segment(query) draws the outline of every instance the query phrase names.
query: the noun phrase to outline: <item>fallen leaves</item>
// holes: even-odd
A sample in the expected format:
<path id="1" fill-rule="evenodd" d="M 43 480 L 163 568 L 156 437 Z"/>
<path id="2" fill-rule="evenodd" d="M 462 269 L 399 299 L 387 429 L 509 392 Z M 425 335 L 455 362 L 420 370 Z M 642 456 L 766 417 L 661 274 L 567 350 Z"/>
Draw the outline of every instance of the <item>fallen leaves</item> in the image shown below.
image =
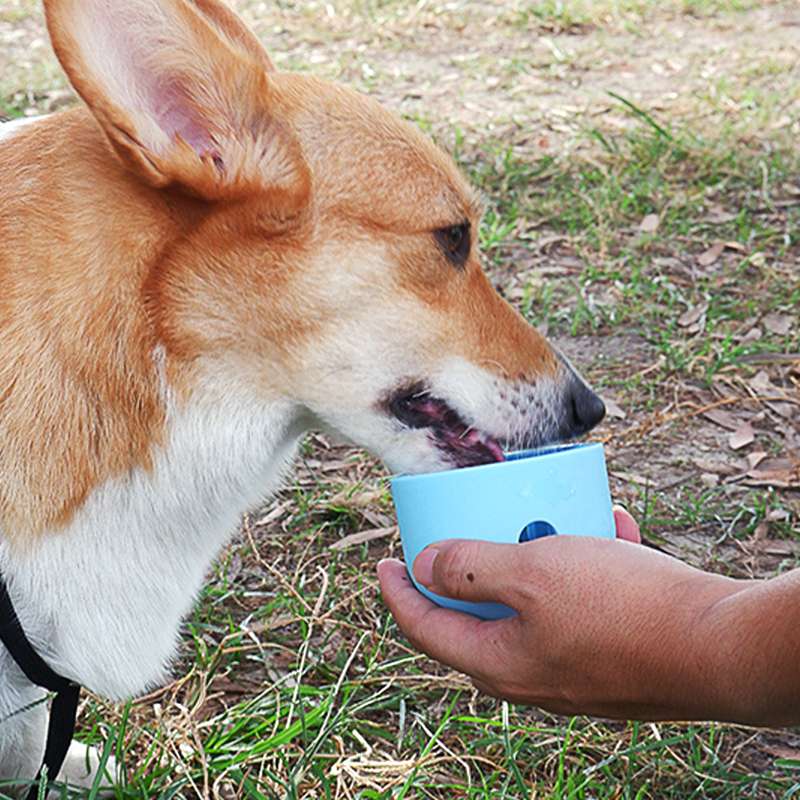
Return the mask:
<path id="1" fill-rule="evenodd" d="M 724 251 L 726 246 L 724 242 L 716 242 L 707 250 L 697 257 L 697 263 L 702 267 L 707 267 L 712 265 L 717 261 Z"/>
<path id="2" fill-rule="evenodd" d="M 727 211 L 727 210 L 718 204 L 714 204 L 710 208 L 705 218 L 707 222 L 720 225 L 725 224 L 734 220 L 738 217 L 737 213 Z"/>
<path id="3" fill-rule="evenodd" d="M 346 536 L 330 545 L 330 550 L 340 551 L 350 547 L 390 536 L 396 533 L 398 529 L 397 526 L 388 526 L 390 527 L 379 528 L 361 531 Z"/>
<path id="4" fill-rule="evenodd" d="M 757 548 L 762 554 L 776 556 L 792 556 L 800 553 L 800 543 L 784 540 L 766 540 L 758 543 Z"/>
<path id="5" fill-rule="evenodd" d="M 691 307 L 678 318 L 677 322 L 680 327 L 690 328 L 697 325 L 698 330 L 705 327 L 705 318 L 708 308 L 708 302 L 697 306 Z"/>
<path id="6" fill-rule="evenodd" d="M 335 494 L 326 501 L 326 505 L 330 507 L 339 507 L 353 509 L 363 509 L 380 503 L 385 497 L 385 491 L 382 489 L 368 489 L 360 491 L 344 490 Z"/>
<path id="7" fill-rule="evenodd" d="M 743 483 L 750 486 L 768 486 L 778 488 L 800 488 L 800 457 L 785 457 L 783 458 L 765 459 L 760 462 L 758 466 L 747 471 Z"/>
<path id="8" fill-rule="evenodd" d="M 701 458 L 692 458 L 692 463 L 706 474 L 711 474 L 727 476 L 736 475 L 739 471 L 735 465 L 727 462 L 713 459 Z"/>
<path id="9" fill-rule="evenodd" d="M 740 449 L 752 443 L 755 439 L 755 432 L 752 426 L 749 422 L 744 422 L 738 426 L 736 430 L 729 436 L 728 441 L 730 447 L 734 450 Z"/>
<path id="10" fill-rule="evenodd" d="M 626 412 L 621 407 L 612 397 L 605 396 L 602 398 L 606 408 L 606 417 L 613 418 L 624 420 L 627 416 Z"/>
<path id="11" fill-rule="evenodd" d="M 647 214 L 641 221 L 639 225 L 639 231 L 648 234 L 653 234 L 658 230 L 660 223 L 660 218 L 658 214 Z"/>
<path id="12" fill-rule="evenodd" d="M 796 318 L 788 314 L 772 313 L 765 315 L 762 321 L 765 328 L 772 333 L 778 336 L 784 336 L 788 335 L 795 323 Z"/>
<path id="13" fill-rule="evenodd" d="M 741 422 L 735 415 L 730 412 L 720 408 L 713 408 L 703 412 L 702 416 L 716 424 L 731 431 L 736 431 L 740 426 Z"/>

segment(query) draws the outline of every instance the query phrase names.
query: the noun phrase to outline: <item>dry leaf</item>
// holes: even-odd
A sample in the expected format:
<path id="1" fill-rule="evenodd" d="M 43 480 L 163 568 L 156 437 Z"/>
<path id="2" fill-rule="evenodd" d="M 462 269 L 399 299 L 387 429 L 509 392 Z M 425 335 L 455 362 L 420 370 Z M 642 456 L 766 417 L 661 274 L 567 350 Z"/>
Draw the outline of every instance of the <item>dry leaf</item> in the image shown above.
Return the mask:
<path id="1" fill-rule="evenodd" d="M 785 419 L 790 420 L 796 419 L 798 414 L 797 407 L 791 403 L 785 402 L 768 402 L 767 406 L 777 414 Z"/>
<path id="2" fill-rule="evenodd" d="M 712 488 L 718 485 L 720 480 L 719 476 L 713 473 L 702 473 L 700 476 L 700 480 L 702 484 L 710 488 Z"/>
<path id="3" fill-rule="evenodd" d="M 720 475 L 731 475 L 738 474 L 739 470 L 732 464 L 726 462 L 716 461 L 708 459 L 694 458 L 691 462 L 705 473 L 714 473 Z"/>
<path id="4" fill-rule="evenodd" d="M 800 461 L 782 458 L 765 460 L 756 468 L 748 471 L 744 483 L 753 486 L 771 486 L 779 488 L 800 488 Z"/>
<path id="5" fill-rule="evenodd" d="M 750 422 L 744 422 L 729 437 L 728 441 L 731 448 L 737 450 L 750 444 L 755 440 L 755 433 Z"/>
<path id="6" fill-rule="evenodd" d="M 620 419 L 626 419 L 626 413 L 618 404 L 614 399 L 607 397 L 602 398 L 606 408 L 606 413 L 608 417 Z"/>
<path id="7" fill-rule="evenodd" d="M 760 394 L 774 394 L 776 390 L 771 381 L 766 371 L 760 370 L 753 378 L 748 381 L 749 386 L 755 391 Z"/>
<path id="8" fill-rule="evenodd" d="M 389 527 L 373 529 L 358 532 L 344 537 L 331 545 L 329 549 L 336 550 L 343 550 L 349 547 L 389 536 L 393 534 L 397 531 L 397 526 L 391 526 Z"/>
<path id="9" fill-rule="evenodd" d="M 720 408 L 715 408 L 704 412 L 703 416 L 718 425 L 732 431 L 736 431 L 740 426 L 740 420 L 732 414 Z"/>
<path id="10" fill-rule="evenodd" d="M 639 225 L 639 230 L 644 233 L 655 233 L 660 225 L 660 217 L 656 214 L 647 214 L 641 221 Z"/>
<path id="11" fill-rule="evenodd" d="M 609 474 L 624 482 L 644 486 L 653 486 L 654 484 L 650 478 L 633 473 L 621 471 L 613 471 Z"/>
<path id="12" fill-rule="evenodd" d="M 741 342 L 745 343 L 757 341 L 761 339 L 763 335 L 762 330 L 756 326 L 747 331 L 740 339 Z"/>
<path id="13" fill-rule="evenodd" d="M 761 541 L 766 539 L 768 535 L 769 524 L 766 520 L 762 520 L 756 527 L 753 533 L 752 538 L 756 541 Z"/>
<path id="14" fill-rule="evenodd" d="M 788 314 L 770 313 L 763 318 L 763 323 L 765 328 L 772 333 L 779 336 L 786 336 L 790 331 L 794 322 L 794 318 Z"/>
<path id="15" fill-rule="evenodd" d="M 800 749 L 796 749 L 780 744 L 768 744 L 764 747 L 770 754 L 778 758 L 796 760 L 800 761 Z"/>
<path id="16" fill-rule="evenodd" d="M 325 502 L 328 507 L 363 508 L 367 507 L 379 502 L 384 496 L 383 490 L 367 490 L 354 492 L 345 490 L 337 493 Z"/>
<path id="17" fill-rule="evenodd" d="M 691 308 L 690 308 L 678 318 L 678 325 L 682 327 L 687 327 L 692 325 L 697 322 L 703 317 L 707 310 L 708 306 L 705 304 Z"/>
<path id="18" fill-rule="evenodd" d="M 766 458 L 768 454 L 764 451 L 757 451 L 749 453 L 746 457 L 748 464 L 749 469 L 754 469 Z"/>
<path id="19" fill-rule="evenodd" d="M 713 264 L 718 260 L 725 248 L 725 242 L 717 242 L 710 247 L 710 248 L 700 255 L 698 256 L 697 261 L 700 266 L 705 267 L 711 266 Z"/>
<path id="20" fill-rule="evenodd" d="M 269 512 L 253 522 L 254 526 L 264 526 L 268 525 L 284 516 L 288 508 L 291 504 L 291 501 L 285 501 L 272 508 Z"/>
<path id="21" fill-rule="evenodd" d="M 796 457 L 790 456 L 788 457 L 774 457 L 763 461 L 759 466 L 761 469 L 772 470 L 800 469 L 800 460 Z"/>
<path id="22" fill-rule="evenodd" d="M 710 207 L 709 212 L 706 217 L 706 220 L 715 224 L 723 224 L 735 220 L 738 214 L 726 211 L 723 207 L 717 204 L 715 204 Z"/>
<path id="23" fill-rule="evenodd" d="M 791 556 L 800 552 L 800 545 L 791 541 L 775 540 L 770 540 L 760 544 L 759 549 L 762 553 L 769 555 L 780 556 Z"/>

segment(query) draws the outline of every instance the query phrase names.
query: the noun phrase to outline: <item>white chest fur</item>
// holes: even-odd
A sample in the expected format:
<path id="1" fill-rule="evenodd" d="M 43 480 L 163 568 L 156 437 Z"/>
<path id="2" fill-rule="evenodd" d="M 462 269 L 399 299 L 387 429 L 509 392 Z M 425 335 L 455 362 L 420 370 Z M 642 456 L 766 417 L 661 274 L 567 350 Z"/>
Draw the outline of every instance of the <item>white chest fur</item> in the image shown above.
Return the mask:
<path id="1" fill-rule="evenodd" d="M 66 529 L 46 534 L 30 553 L 15 555 L 3 546 L 0 533 L 0 564 L 25 629 L 35 645 L 57 671 L 112 699 L 125 698 L 163 679 L 174 650 L 181 617 L 189 610 L 214 557 L 236 528 L 240 515 L 273 491 L 292 456 L 301 431 L 295 413 L 287 403 L 259 404 L 238 391 L 229 390 L 222 399 L 181 409 L 168 407 L 168 444 L 156 454 L 153 472 L 138 470 L 97 488 Z"/>
<path id="2" fill-rule="evenodd" d="M 22 118 L 9 121 L 10 122 L 0 123 L 0 142 L 4 139 L 9 138 L 23 127 L 32 123 L 39 119 L 37 116 L 32 118 Z"/>

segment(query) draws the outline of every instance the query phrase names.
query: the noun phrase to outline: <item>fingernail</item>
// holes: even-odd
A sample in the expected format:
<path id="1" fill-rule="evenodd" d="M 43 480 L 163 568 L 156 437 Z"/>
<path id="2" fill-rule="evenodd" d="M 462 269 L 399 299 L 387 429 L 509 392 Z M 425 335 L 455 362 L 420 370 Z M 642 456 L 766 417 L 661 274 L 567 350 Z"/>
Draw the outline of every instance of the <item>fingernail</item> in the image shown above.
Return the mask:
<path id="1" fill-rule="evenodd" d="M 433 583 L 433 566 L 438 554 L 438 550 L 431 548 L 427 548 L 418 555 L 414 563 L 414 575 L 418 582 L 425 586 L 431 586 Z"/>

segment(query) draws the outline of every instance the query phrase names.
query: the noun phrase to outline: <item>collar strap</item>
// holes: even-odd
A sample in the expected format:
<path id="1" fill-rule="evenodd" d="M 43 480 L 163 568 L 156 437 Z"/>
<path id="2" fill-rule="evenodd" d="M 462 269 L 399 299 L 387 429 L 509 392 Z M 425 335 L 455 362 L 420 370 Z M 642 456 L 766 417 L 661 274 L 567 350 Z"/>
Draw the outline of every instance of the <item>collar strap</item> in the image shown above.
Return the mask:
<path id="1" fill-rule="evenodd" d="M 53 671 L 35 650 L 26 636 L 13 605 L 4 580 L 0 575 L 0 639 L 18 666 L 31 683 L 55 693 L 50 712 L 45 751 L 42 766 L 25 800 L 36 800 L 41 776 L 46 767 L 48 780 L 55 780 L 62 767 L 74 733 L 79 696 L 81 687 Z"/>

